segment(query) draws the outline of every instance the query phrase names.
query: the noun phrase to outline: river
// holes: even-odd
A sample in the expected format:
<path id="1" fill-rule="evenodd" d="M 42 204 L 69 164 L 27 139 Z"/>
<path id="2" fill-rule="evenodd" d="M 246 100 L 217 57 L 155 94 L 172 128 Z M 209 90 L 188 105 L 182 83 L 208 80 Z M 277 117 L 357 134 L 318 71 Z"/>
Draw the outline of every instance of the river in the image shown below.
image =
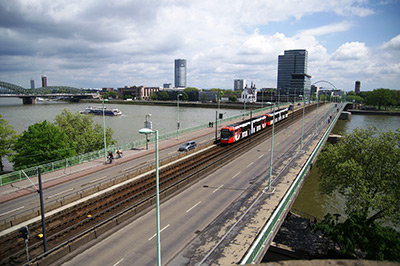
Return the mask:
<path id="1" fill-rule="evenodd" d="M 119 117 L 105 117 L 106 126 L 114 129 L 114 138 L 121 145 L 144 137 L 137 132 L 144 127 L 145 115 L 152 114 L 149 120 L 153 122 L 153 129 L 157 129 L 162 134 L 176 130 L 177 122 L 177 107 L 119 104 L 105 104 L 109 108 L 117 108 L 121 110 L 123 115 Z M 88 104 L 84 103 L 48 102 L 41 102 L 35 105 L 23 105 L 21 99 L 13 98 L 0 98 L 0 113 L 15 129 L 19 134 L 35 123 L 45 120 L 53 122 L 56 115 L 67 109 L 71 112 L 78 112 L 85 109 Z M 318 218 L 322 218 L 327 212 L 334 213 L 343 213 L 344 201 L 342 198 L 335 196 L 330 197 L 320 194 L 318 188 L 318 172 L 316 167 L 315 166 L 308 176 L 302 189 L 293 206 L 294 208 Z M 371 124 L 382 130 L 395 130 L 400 127 L 400 117 L 390 116 L 358 115 L 353 115 L 350 121 L 339 120 L 336 125 L 332 133 L 339 134 L 342 132 L 351 132 L 357 127 L 366 127 Z M 203 108 L 186 108 L 181 106 L 179 109 L 179 118 L 182 129 L 204 124 L 215 120 L 215 109 Z M 243 111 L 238 110 L 224 109 L 220 110 L 224 114 L 224 118 L 238 114 Z M 94 121 L 102 125 L 103 121 L 101 116 L 93 116 Z"/>
<path id="2" fill-rule="evenodd" d="M 310 215 L 319 219 L 322 219 L 328 212 L 332 214 L 337 213 L 343 214 L 345 206 L 345 199 L 338 195 L 327 196 L 320 193 L 318 188 L 319 186 L 318 180 L 319 176 L 317 167 L 313 167 L 308 176 L 304 184 L 302 189 L 293 205 L 293 208 L 302 212 Z M 400 127 L 400 117 L 396 116 L 370 115 L 355 115 L 353 114 L 350 121 L 338 120 L 331 134 L 340 134 L 343 132 L 351 133 L 356 127 L 365 128 L 369 126 L 375 126 L 380 130 L 385 131 L 390 130 L 394 131 Z"/>
<path id="3" fill-rule="evenodd" d="M 105 103 L 106 108 L 119 108 L 122 112 L 122 116 L 114 117 L 106 116 L 105 121 L 106 127 L 111 127 L 114 131 L 114 138 L 118 144 L 125 144 L 144 137 L 138 133 L 138 130 L 144 127 L 144 122 L 146 114 L 151 114 L 150 121 L 152 121 L 153 129 L 158 130 L 160 134 L 171 132 L 177 129 L 177 106 L 157 106 L 124 104 L 111 104 Z M 15 98 L 0 98 L 0 113 L 4 119 L 8 121 L 18 133 L 21 133 L 31 125 L 46 120 L 53 123 L 56 116 L 66 109 L 73 113 L 84 110 L 89 105 L 86 103 L 69 103 L 60 101 L 46 102 L 40 102 L 35 105 L 23 105 L 21 99 Z M 215 121 L 216 109 L 206 108 L 190 108 L 179 106 L 179 114 L 180 128 L 183 129 L 205 124 L 211 121 Z M 222 109 L 219 111 L 224 114 L 224 118 L 239 114 L 242 110 Z M 97 123 L 103 125 L 103 121 L 102 116 L 93 116 L 93 120 Z M 98 104 L 95 106 L 102 106 Z"/>

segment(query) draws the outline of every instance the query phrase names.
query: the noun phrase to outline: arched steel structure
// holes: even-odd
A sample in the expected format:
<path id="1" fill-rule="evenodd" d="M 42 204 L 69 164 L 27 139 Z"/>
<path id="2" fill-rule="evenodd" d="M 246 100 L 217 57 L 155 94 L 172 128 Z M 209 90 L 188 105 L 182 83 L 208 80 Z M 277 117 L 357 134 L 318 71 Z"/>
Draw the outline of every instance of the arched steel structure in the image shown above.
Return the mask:
<path id="1" fill-rule="evenodd" d="M 315 82 L 310 86 L 314 85 L 318 83 L 324 82 L 329 84 L 335 88 L 337 90 L 338 90 L 335 85 L 328 81 L 324 80 L 320 80 L 320 81 Z"/>
<path id="2" fill-rule="evenodd" d="M 0 93 L 15 94 L 23 95 L 50 94 L 59 93 L 78 94 L 82 94 L 82 90 L 79 89 L 74 87 L 66 86 L 53 86 L 43 87 L 32 89 L 27 89 L 17 85 L 1 81 L 0 82 Z"/>

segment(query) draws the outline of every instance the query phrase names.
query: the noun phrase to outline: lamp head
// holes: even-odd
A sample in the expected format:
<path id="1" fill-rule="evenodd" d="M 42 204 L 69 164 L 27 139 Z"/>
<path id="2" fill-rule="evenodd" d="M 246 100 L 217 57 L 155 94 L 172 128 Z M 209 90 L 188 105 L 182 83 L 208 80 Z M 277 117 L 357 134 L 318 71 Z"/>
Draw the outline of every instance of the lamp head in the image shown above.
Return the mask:
<path id="1" fill-rule="evenodd" d="M 139 133 L 142 134 L 150 134 L 156 132 L 152 130 L 147 128 L 143 128 L 139 130 Z"/>

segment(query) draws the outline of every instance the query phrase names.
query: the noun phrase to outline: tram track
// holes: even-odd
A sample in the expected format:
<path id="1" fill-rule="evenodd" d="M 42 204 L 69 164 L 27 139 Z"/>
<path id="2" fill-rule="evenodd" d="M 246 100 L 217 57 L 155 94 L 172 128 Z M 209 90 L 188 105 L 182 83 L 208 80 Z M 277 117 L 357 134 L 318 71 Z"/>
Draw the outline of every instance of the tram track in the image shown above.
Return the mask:
<path id="1" fill-rule="evenodd" d="M 87 233 L 92 231 L 111 220 L 131 212 L 131 216 L 139 216 L 141 211 L 154 204 L 155 194 L 155 168 L 149 172 L 121 185 L 114 189 L 103 192 L 96 196 L 75 206 L 46 218 L 47 240 L 49 251 L 54 251 Z M 197 181 L 202 177 L 216 169 L 225 162 L 223 159 L 232 155 L 245 152 L 272 135 L 272 127 L 268 128 L 232 145 L 226 146 L 217 145 L 200 151 L 196 151 L 177 161 L 163 165 L 159 170 L 160 184 L 160 195 L 162 199 L 176 193 L 189 184 Z M 18 230 L 5 236 L 0 239 L 0 244 L 2 248 L 1 265 L 20 265 L 26 262 L 24 241 L 19 236 Z M 43 241 L 35 236 L 41 232 L 41 223 L 37 222 L 28 226 L 31 232 L 29 240 L 29 251 L 30 257 L 39 259 L 43 254 Z M 302 116 L 303 109 L 300 108 L 294 112 L 290 111 L 288 118 L 279 122 L 275 126 L 275 132 L 279 132 Z M 307 113 L 313 111 L 317 106 L 312 105 L 305 108 Z"/>

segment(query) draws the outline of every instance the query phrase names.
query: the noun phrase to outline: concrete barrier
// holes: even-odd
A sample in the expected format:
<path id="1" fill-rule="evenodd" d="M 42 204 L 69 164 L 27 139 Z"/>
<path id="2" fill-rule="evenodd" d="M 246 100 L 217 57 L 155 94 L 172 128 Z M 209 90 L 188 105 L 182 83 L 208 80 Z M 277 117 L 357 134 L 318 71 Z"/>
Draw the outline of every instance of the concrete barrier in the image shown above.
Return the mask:
<path id="1" fill-rule="evenodd" d="M 120 224 L 134 216 L 137 212 L 136 213 L 136 208 L 131 209 L 133 210 L 128 211 L 121 215 L 117 218 L 117 224 Z"/>
<path id="2" fill-rule="evenodd" d="M 81 194 L 79 193 L 75 193 L 77 194 L 74 194 L 69 197 L 64 198 L 61 202 L 61 206 L 64 206 L 68 204 L 78 200 L 81 199 Z"/>
<path id="3" fill-rule="evenodd" d="M 65 256 L 70 252 L 69 247 L 70 246 L 66 245 L 62 247 L 42 258 L 37 262 L 37 266 L 45 266 L 50 265 L 55 262 L 61 258 Z"/>
<path id="4" fill-rule="evenodd" d="M 86 244 L 92 240 L 94 240 L 96 237 L 95 231 L 92 231 L 87 234 L 75 240 L 71 243 L 69 245 L 69 251 L 71 252 L 82 246 Z"/>
<path id="5" fill-rule="evenodd" d="M 52 202 L 45 205 L 44 210 L 45 208 L 45 213 L 53 210 L 58 208 L 62 206 L 61 201 L 54 201 L 56 202 Z"/>
<path id="6" fill-rule="evenodd" d="M 102 225 L 95 230 L 95 234 L 96 238 L 97 238 L 103 234 L 117 225 L 117 220 L 115 219 L 112 220 Z"/>
<path id="7" fill-rule="evenodd" d="M 82 192 L 81 195 L 82 198 L 89 196 L 99 191 L 98 187 L 96 186 L 97 187 L 93 187 Z"/>

